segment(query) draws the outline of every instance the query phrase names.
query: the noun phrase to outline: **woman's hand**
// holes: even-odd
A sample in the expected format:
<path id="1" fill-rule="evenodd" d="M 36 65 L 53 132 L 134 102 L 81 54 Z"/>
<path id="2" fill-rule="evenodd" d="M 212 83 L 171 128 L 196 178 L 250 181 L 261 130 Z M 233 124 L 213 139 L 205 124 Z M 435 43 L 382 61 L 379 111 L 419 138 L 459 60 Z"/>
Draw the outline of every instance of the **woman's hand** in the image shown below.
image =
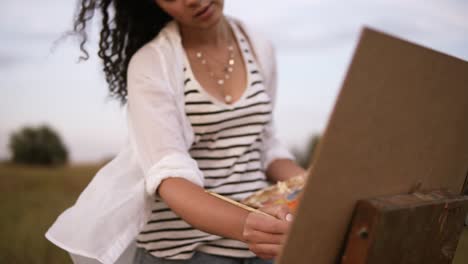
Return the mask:
<path id="1" fill-rule="evenodd" d="M 249 213 L 245 220 L 243 234 L 244 241 L 249 245 L 249 249 L 262 259 L 272 259 L 278 256 L 281 251 L 283 245 L 292 219 L 292 215 L 286 205 L 279 206 L 271 206 L 258 209 L 272 216 L 267 216 L 262 214 L 253 212 Z"/>

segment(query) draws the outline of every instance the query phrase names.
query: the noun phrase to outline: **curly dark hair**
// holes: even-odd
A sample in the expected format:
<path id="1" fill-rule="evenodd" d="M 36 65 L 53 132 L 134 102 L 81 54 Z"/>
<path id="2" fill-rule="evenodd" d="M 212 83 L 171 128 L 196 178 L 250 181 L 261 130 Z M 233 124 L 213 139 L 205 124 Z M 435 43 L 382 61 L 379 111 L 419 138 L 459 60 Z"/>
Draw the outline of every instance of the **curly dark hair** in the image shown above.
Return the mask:
<path id="1" fill-rule="evenodd" d="M 156 36 L 161 30 L 172 18 L 156 4 L 155 0 L 139 0 L 135 1 L 127 0 L 79 0 L 71 34 L 77 34 L 81 37 L 80 48 L 83 54 L 80 58 L 80 61 L 89 59 L 89 54 L 85 47 L 88 38 L 87 35 L 86 27 L 93 17 L 96 10 L 99 10 L 102 16 L 102 20 L 100 34 L 98 56 L 102 59 L 105 78 L 109 86 L 110 97 L 118 99 L 122 105 L 126 103 L 127 99 L 127 72 L 129 61 L 136 51 Z"/>

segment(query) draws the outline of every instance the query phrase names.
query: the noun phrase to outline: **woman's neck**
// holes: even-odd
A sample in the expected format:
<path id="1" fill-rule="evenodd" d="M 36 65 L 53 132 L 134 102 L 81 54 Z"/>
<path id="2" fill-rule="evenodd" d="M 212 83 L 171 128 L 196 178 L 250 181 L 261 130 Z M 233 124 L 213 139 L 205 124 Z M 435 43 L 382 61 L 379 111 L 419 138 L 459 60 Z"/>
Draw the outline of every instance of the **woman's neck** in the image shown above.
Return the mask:
<path id="1" fill-rule="evenodd" d="M 180 31 L 182 38 L 183 46 L 187 48 L 199 47 L 202 46 L 215 48 L 219 48 L 225 46 L 232 38 L 228 22 L 226 18 L 222 17 L 216 24 L 209 28 L 203 29 L 184 26 L 180 24 Z"/>

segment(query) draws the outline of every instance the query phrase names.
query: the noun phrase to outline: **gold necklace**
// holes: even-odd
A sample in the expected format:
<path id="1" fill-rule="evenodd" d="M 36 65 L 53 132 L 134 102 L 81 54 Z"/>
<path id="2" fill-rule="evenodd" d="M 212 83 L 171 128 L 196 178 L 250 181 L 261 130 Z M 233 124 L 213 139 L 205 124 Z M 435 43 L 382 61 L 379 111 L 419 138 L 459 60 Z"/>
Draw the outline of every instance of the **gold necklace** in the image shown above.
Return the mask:
<path id="1" fill-rule="evenodd" d="M 200 62 L 203 66 L 204 64 L 207 69 L 209 76 L 214 79 L 217 85 L 221 88 L 223 95 L 224 101 L 227 103 L 231 103 L 233 98 L 232 95 L 227 92 L 225 86 L 226 81 L 230 79 L 233 71 L 234 73 L 235 60 L 234 53 L 234 49 L 233 45 L 228 45 L 227 49 L 228 53 L 227 61 L 224 63 L 212 58 L 214 62 L 215 60 L 219 64 L 221 64 L 221 69 L 222 69 L 221 73 L 216 73 L 211 68 L 207 62 L 207 59 L 204 53 L 200 51 L 196 52 L 196 57 Z"/>

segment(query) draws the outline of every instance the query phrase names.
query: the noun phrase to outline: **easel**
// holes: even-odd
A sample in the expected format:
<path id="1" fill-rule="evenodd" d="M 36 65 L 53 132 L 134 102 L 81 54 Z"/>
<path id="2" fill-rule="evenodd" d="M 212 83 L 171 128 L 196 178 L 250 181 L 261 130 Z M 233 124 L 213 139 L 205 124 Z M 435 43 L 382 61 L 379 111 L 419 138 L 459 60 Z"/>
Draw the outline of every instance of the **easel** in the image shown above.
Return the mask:
<path id="1" fill-rule="evenodd" d="M 467 198 L 461 196 L 468 170 L 468 112 L 467 103 L 468 63 L 464 61 L 371 29 L 364 29 L 350 65 L 326 128 L 317 147 L 301 201 L 282 252 L 275 264 L 315 264 L 352 263 L 405 264 L 450 263 L 459 239 L 467 208 Z M 444 192 L 441 188 L 452 190 L 454 194 Z M 420 185 L 419 189 L 411 188 Z"/>
<path id="2" fill-rule="evenodd" d="M 468 196 L 458 195 L 443 189 L 426 192 L 415 191 L 410 194 L 397 195 L 357 201 L 350 228 L 348 232 L 340 264 L 388 264 L 392 263 L 407 264 L 417 264 L 422 263 L 427 264 L 452 263 L 463 228 L 468 210 Z"/>

